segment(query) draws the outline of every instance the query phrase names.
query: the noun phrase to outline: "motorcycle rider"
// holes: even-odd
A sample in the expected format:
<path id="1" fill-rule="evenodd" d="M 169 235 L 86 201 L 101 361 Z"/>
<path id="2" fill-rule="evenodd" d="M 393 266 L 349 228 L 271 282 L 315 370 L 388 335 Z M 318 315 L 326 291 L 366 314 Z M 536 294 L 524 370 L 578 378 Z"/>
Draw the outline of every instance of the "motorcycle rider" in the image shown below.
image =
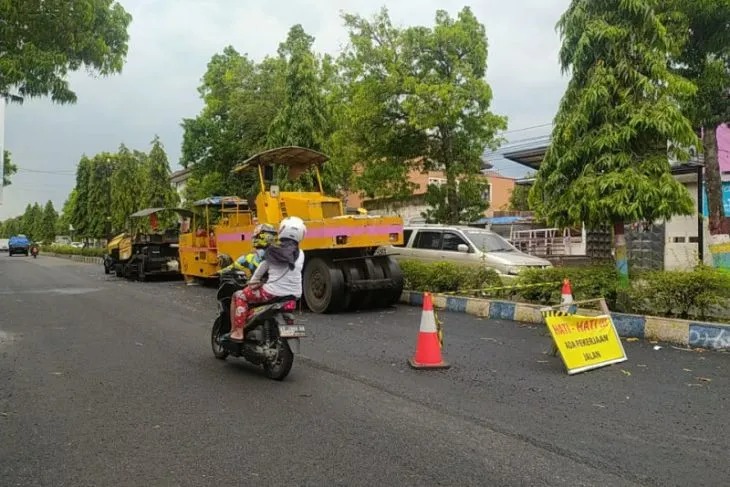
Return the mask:
<path id="1" fill-rule="evenodd" d="M 252 235 L 252 242 L 254 250 L 247 254 L 242 255 L 232 263 L 229 266 L 230 258 L 228 260 L 219 272 L 224 272 L 232 267 L 245 273 L 247 280 L 251 278 L 263 259 L 265 250 L 275 241 L 277 234 L 276 228 L 269 224 L 258 224 L 255 228 Z"/>
<path id="2" fill-rule="evenodd" d="M 302 292 L 302 272 L 304 261 L 304 252 L 298 247 L 306 233 L 306 226 L 301 218 L 295 217 L 286 217 L 280 224 L 278 234 L 278 242 L 271 245 L 265 250 L 263 259 L 254 273 L 247 287 L 233 294 L 231 304 L 232 330 L 228 337 L 234 341 L 243 341 L 249 304 L 261 304 L 278 297 L 293 296 L 300 299 Z M 268 272 L 268 277 L 265 283 L 261 280 Z"/>

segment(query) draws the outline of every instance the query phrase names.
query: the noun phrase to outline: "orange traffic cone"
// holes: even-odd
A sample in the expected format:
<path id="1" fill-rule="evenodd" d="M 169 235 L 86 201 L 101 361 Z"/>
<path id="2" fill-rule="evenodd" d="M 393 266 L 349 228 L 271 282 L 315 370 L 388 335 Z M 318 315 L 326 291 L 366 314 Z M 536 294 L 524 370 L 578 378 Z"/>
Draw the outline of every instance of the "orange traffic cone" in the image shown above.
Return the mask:
<path id="1" fill-rule="evenodd" d="M 569 279 L 565 278 L 563 282 L 561 294 L 561 304 L 565 305 L 566 304 L 570 304 L 573 302 L 572 291 Z"/>
<path id="2" fill-rule="evenodd" d="M 563 305 L 563 310 L 574 314 L 577 310 L 577 306 L 573 302 L 572 290 L 570 282 L 568 278 L 564 278 L 561 293 L 561 305 Z"/>
<path id="3" fill-rule="evenodd" d="M 432 299 L 430 293 L 424 293 L 423 300 L 423 308 L 416 348 L 414 356 L 408 360 L 410 366 L 416 369 L 447 369 L 451 366 L 442 360 L 441 347 L 433 309 Z"/>

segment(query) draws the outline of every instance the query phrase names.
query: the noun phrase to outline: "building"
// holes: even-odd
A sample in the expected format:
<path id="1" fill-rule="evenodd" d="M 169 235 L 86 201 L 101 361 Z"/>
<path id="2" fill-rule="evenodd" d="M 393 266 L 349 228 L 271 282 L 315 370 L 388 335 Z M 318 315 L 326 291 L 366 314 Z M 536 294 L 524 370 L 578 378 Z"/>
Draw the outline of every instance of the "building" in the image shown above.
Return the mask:
<path id="1" fill-rule="evenodd" d="M 179 170 L 172 173 L 170 177 L 170 181 L 173 186 L 176 190 L 180 198 L 180 202 L 184 202 L 184 193 L 187 181 L 192 173 L 192 168 L 188 168 Z"/>
<path id="2" fill-rule="evenodd" d="M 401 217 L 406 221 L 423 218 L 422 214 L 430 207 L 426 204 L 425 198 L 428 186 L 432 184 L 441 185 L 446 184 L 446 174 L 442 171 L 428 171 L 418 167 L 409 170 L 408 180 L 416 186 L 411 197 L 404 201 L 400 200 L 397 201 L 385 198 L 377 199 L 368 199 L 359 194 L 349 194 L 346 199 L 346 206 L 352 208 L 362 207 L 372 214 L 395 214 Z M 508 209 L 511 194 L 515 185 L 515 180 L 487 169 L 483 173 L 488 183 L 487 188 L 483 195 L 489 206 L 484 216 L 492 216 L 495 211 Z"/>
<path id="3" fill-rule="evenodd" d="M 672 175 L 686 186 L 694 201 L 696 210 L 694 214 L 689 216 L 676 216 L 666 221 L 655 222 L 648 226 L 640 223 L 626 224 L 626 236 L 630 262 L 633 268 L 678 270 L 692 268 L 700 260 L 708 264 L 712 262 L 709 250 L 709 233 L 706 220 L 701 216 L 706 210 L 706 197 L 701 199 L 702 165 L 697 161 L 679 163 L 672 162 Z M 504 158 L 535 171 L 539 169 L 548 147 L 547 143 L 505 151 L 500 155 Z M 606 258 L 605 252 L 610 248 L 610 232 L 588 232 L 582 231 L 582 237 L 570 236 L 572 244 L 581 244 L 591 256 Z M 555 231 L 555 241 L 549 243 L 552 249 L 561 249 L 560 239 L 565 239 L 563 229 L 538 229 L 534 231 L 537 240 L 543 241 L 548 230 Z M 528 243 L 528 247 L 544 248 L 547 244 L 536 244 Z M 531 184 L 532 179 L 518 180 L 517 184 Z M 577 242 L 577 238 L 583 238 L 584 242 Z"/>

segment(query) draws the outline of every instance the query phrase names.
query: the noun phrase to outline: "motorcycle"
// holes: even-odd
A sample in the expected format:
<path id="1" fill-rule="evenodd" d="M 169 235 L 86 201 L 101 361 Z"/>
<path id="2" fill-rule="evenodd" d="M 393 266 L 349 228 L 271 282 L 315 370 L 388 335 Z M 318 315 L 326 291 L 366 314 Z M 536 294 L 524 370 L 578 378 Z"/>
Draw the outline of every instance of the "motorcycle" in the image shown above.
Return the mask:
<path id="1" fill-rule="evenodd" d="M 39 252 L 39 250 L 37 246 L 32 246 L 30 250 L 30 252 L 33 257 L 33 258 L 37 258 L 37 256 Z"/>
<path id="2" fill-rule="evenodd" d="M 230 340 L 226 335 L 231 329 L 230 308 L 233 294 L 247 286 L 246 274 L 239 270 L 230 269 L 221 271 L 219 288 L 217 292 L 218 314 L 212 326 L 211 339 L 213 353 L 216 358 L 224 361 L 230 354 L 234 357 L 242 357 L 253 364 L 263 366 L 266 376 L 275 380 L 283 380 L 289 373 L 293 364 L 294 352 L 299 353 L 299 338 L 306 336 L 305 326 L 295 323 L 293 312 L 296 308 L 296 297 L 288 296 L 258 304 L 250 303 L 243 342 Z"/>

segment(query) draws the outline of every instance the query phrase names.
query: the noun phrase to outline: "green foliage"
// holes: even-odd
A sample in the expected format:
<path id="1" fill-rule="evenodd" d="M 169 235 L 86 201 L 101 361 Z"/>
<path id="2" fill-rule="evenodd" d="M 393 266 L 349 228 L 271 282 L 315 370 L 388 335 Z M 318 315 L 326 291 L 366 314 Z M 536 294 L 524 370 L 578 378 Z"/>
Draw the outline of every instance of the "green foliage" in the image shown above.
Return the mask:
<path id="1" fill-rule="evenodd" d="M 111 179 L 115 168 L 117 155 L 105 152 L 97 155 L 92 159 L 91 170 L 88 184 L 86 191 L 88 200 L 87 202 L 86 219 L 84 223 L 85 232 L 81 235 L 88 238 L 103 237 L 108 234 L 111 215 Z"/>
<path id="2" fill-rule="evenodd" d="M 144 165 L 143 182 L 143 190 L 142 195 L 143 207 L 175 207 L 179 202 L 178 194 L 170 182 L 171 171 L 169 165 L 168 159 L 159 137 L 156 136 L 152 142 L 152 147 Z"/>
<path id="3" fill-rule="evenodd" d="M 37 202 L 32 205 L 28 204 L 21 218 L 21 232 L 27 236 L 30 240 L 39 240 L 43 233 L 43 210 Z"/>
<path id="4" fill-rule="evenodd" d="M 413 291 L 448 292 L 462 291 L 458 295 L 490 297 L 544 305 L 555 305 L 561 302 L 562 281 L 566 278 L 570 280 L 574 301 L 580 301 L 604 297 L 610 309 L 615 310 L 620 287 L 618 271 L 612 266 L 567 267 L 543 269 L 529 269 L 521 272 L 517 279 L 503 285 L 498 275 L 493 271 L 470 266 L 465 268 L 449 262 L 427 263 L 404 260 L 401 264 L 405 279 L 405 288 Z M 690 271 L 652 271 L 644 273 L 635 279 L 629 292 L 630 308 L 621 311 L 658 316 L 675 317 L 686 319 L 726 319 L 730 317 L 727 305 L 730 295 L 730 273 L 703 266 Z M 476 292 L 479 288 L 498 288 Z"/>
<path id="5" fill-rule="evenodd" d="M 406 289 L 413 290 L 435 292 L 454 292 L 460 290 L 469 290 L 501 286 L 501 280 L 495 271 L 481 267 L 473 266 L 461 266 L 449 262 L 427 263 L 406 260 L 399 263 L 404 275 Z"/>
<path id="6" fill-rule="evenodd" d="M 4 149 L 3 170 L 2 187 L 9 186 L 11 183 L 11 178 L 17 171 L 17 167 L 12 161 L 10 152 Z"/>
<path id="7" fill-rule="evenodd" d="M 66 77 L 68 73 L 84 68 L 105 75 L 121 72 L 127 52 L 128 35 L 127 30 L 132 18 L 120 4 L 112 0 L 46 0 L 39 2 L 7 0 L 0 2 L 0 17 L 3 26 L 0 32 L 0 96 L 6 96 L 12 101 L 22 101 L 24 97 L 50 96 L 54 102 L 71 103 L 76 101 L 76 95 L 70 88 Z"/>
<path id="8" fill-rule="evenodd" d="M 42 251 L 55 253 L 62 255 L 79 255 L 91 257 L 103 257 L 107 251 L 103 248 L 95 248 L 93 247 L 79 248 L 71 246 L 53 244 L 42 247 Z"/>
<path id="9" fill-rule="evenodd" d="M 284 97 L 282 106 L 268 129 L 268 146 L 272 147 L 296 145 L 320 151 L 328 130 L 324 96 L 316 59 L 311 49 L 314 39 L 305 32 L 301 25 L 297 24 L 290 29 L 286 42 L 282 43 L 279 48 L 279 55 L 286 64 Z"/>
<path id="10" fill-rule="evenodd" d="M 714 129 L 720 124 L 730 121 L 730 37 L 730 0 L 671 0 L 665 4 L 672 27 L 680 39 L 685 41 L 681 51 L 673 56 L 671 64 L 674 71 L 695 83 L 698 89 L 695 93 L 681 99 L 683 111 L 697 129 L 704 128 L 703 143 L 706 184 L 708 188 L 709 223 L 711 234 L 720 234 L 728 232 L 723 223 L 724 216 L 717 140 Z"/>
<path id="11" fill-rule="evenodd" d="M 713 128 L 730 120 L 730 97 L 728 93 L 730 86 L 730 26 L 730 0 L 669 0 L 665 5 L 671 28 L 683 42 L 682 49 L 672 57 L 672 68 L 678 74 L 697 84 L 697 91 L 683 100 L 682 107 L 685 113 L 696 127 Z"/>
<path id="12" fill-rule="evenodd" d="M 488 205 L 484 195 L 489 182 L 483 177 L 470 175 L 460 179 L 456 192 L 450 198 L 457 198 L 458 218 L 458 223 L 471 223 L 483 218 Z M 430 223 L 446 223 L 453 217 L 449 197 L 449 190 L 447 185 L 440 185 L 432 184 L 428 186 L 425 199 L 430 208 L 421 214 Z"/>
<path id="13" fill-rule="evenodd" d="M 510 195 L 509 204 L 509 209 L 513 211 L 530 211 L 529 198 L 530 186 L 522 185 L 515 185 Z"/>
<path id="14" fill-rule="evenodd" d="M 117 233 L 124 229 L 129 215 L 143 208 L 144 204 L 143 197 L 143 192 L 145 180 L 144 167 L 147 161 L 147 154 L 137 151 L 132 151 L 122 144 L 117 154 L 117 162 L 111 178 L 111 206 L 110 210 L 111 224 L 111 233 Z"/>
<path id="15" fill-rule="evenodd" d="M 547 269 L 527 269 L 521 272 L 514 284 L 518 286 L 532 286 L 545 283 L 560 283 L 556 286 L 530 287 L 516 290 L 520 300 L 547 305 L 553 305 L 561 302 L 562 281 L 567 277 L 570 281 L 574 300 L 585 300 L 603 297 L 611 309 L 616 306 L 617 292 L 619 285 L 619 276 L 617 270 L 612 266 L 591 266 L 589 267 L 555 267 Z"/>
<path id="16" fill-rule="evenodd" d="M 90 204 L 89 203 L 89 185 L 93 163 L 88 157 L 83 156 L 77 165 L 75 191 L 75 203 L 73 206 L 73 212 L 70 216 L 70 222 L 76 235 L 83 237 L 88 235 L 88 227 L 87 223 Z"/>
<path id="17" fill-rule="evenodd" d="M 56 229 L 56 235 L 67 235 L 70 231 L 69 225 L 72 225 L 72 217 L 74 213 L 77 199 L 77 191 L 74 187 L 64 203 L 61 214 L 57 220 Z"/>
<path id="18" fill-rule="evenodd" d="M 364 166 L 359 188 L 368 196 L 379 196 L 386 187 L 390 197 L 410 194 L 405 175 L 416 159 L 422 157 L 426 169 L 444 169 L 447 176 L 445 204 L 439 212 L 445 214 L 445 222 L 454 223 L 461 218 L 463 198 L 458 196 L 457 179 L 461 176 L 477 175 L 480 170 L 482 153 L 487 146 L 496 147 L 496 131 L 506 128 L 506 119 L 489 112 L 492 95 L 491 89 L 485 80 L 487 52 L 487 41 L 484 27 L 477 20 L 469 8 L 465 6 L 454 20 L 443 10 L 437 11 L 434 28 L 422 27 L 397 28 L 393 26 L 385 8 L 370 21 L 355 15 L 344 15 L 350 38 L 350 46 L 342 57 L 345 85 L 338 120 L 343 123 L 338 140 L 348 143 L 349 149 L 345 153 Z"/>
<path id="19" fill-rule="evenodd" d="M 194 168 L 192 176 L 201 182 L 207 174 L 218 173 L 214 180 L 223 182 L 213 194 L 221 195 L 236 194 L 251 197 L 256 187 L 256 177 L 250 173 L 239 176 L 231 175 L 230 171 L 237 164 L 254 154 L 267 148 L 267 140 L 270 124 L 284 104 L 286 61 L 283 57 L 268 58 L 257 64 L 228 45 L 221 54 L 214 55 L 208 64 L 202 83 L 198 90 L 205 104 L 201 112 L 196 118 L 182 120 L 183 137 L 181 165 Z"/>
<path id="20" fill-rule="evenodd" d="M 49 199 L 43 209 L 39 239 L 44 242 L 49 242 L 53 241 L 56 235 L 56 230 L 58 215 L 53 204 Z"/>
<path id="21" fill-rule="evenodd" d="M 177 193 L 170 183 L 170 170 L 168 160 L 161 143 L 157 137 L 153 141 L 149 154 L 126 148 L 122 143 L 118 153 L 100 153 L 91 158 L 83 156 L 77 167 L 76 185 L 72 193 L 64 206 L 61 222 L 63 234 L 67 231 L 69 222 L 74 228 L 73 235 L 83 238 L 102 238 L 126 228 L 127 218 L 131 213 L 146 207 L 177 207 L 179 200 Z M 163 219 L 160 224 L 170 223 Z"/>
<path id="22" fill-rule="evenodd" d="M 698 140 L 691 123 L 679 110 L 677 100 L 691 95 L 694 89 L 692 83 L 668 70 L 667 56 L 677 52 L 678 44 L 668 32 L 656 10 L 658 0 L 613 0 L 601 2 L 573 0 L 558 24 L 563 42 L 560 59 L 563 70 L 573 73 L 556 117 L 552 141 L 530 194 L 530 206 L 551 225 L 566 226 L 585 224 L 591 228 L 613 223 L 661 220 L 679 214 L 692 214 L 693 202 L 685 187 L 671 176 L 668 158 L 688 160 L 687 148 L 697 145 Z M 667 142 L 673 142 L 668 151 Z"/>
<path id="23" fill-rule="evenodd" d="M 284 97 L 282 106 L 269 127 L 267 142 L 269 147 L 287 146 L 294 145 L 321 151 L 329 130 L 329 124 L 325 102 L 325 96 L 318 62 L 311 50 L 314 38 L 305 33 L 301 25 L 297 24 L 290 29 L 286 42 L 282 43 L 279 48 L 279 55 L 286 64 Z M 277 168 L 278 183 L 283 191 L 297 190 L 302 191 L 313 190 L 316 186 L 314 175 L 308 172 L 302 175 L 295 182 L 287 179 L 287 168 Z"/>
<path id="24" fill-rule="evenodd" d="M 185 206 L 190 207 L 196 201 L 214 195 L 225 195 L 225 177 L 217 172 L 212 172 L 201 176 L 192 176 L 186 181 L 186 185 L 184 191 Z"/>
<path id="25" fill-rule="evenodd" d="M 730 275 L 709 267 L 701 266 L 691 271 L 653 271 L 642 274 L 641 278 L 635 282 L 631 294 L 633 310 L 638 313 L 655 314 L 670 317 L 706 319 L 710 317 L 723 318 L 730 317 L 730 313 L 727 309 L 727 301 L 730 297 Z"/>
<path id="26" fill-rule="evenodd" d="M 11 236 L 23 233 L 22 224 L 22 217 L 17 217 L 4 220 L 0 225 L 0 238 L 10 238 Z"/>

